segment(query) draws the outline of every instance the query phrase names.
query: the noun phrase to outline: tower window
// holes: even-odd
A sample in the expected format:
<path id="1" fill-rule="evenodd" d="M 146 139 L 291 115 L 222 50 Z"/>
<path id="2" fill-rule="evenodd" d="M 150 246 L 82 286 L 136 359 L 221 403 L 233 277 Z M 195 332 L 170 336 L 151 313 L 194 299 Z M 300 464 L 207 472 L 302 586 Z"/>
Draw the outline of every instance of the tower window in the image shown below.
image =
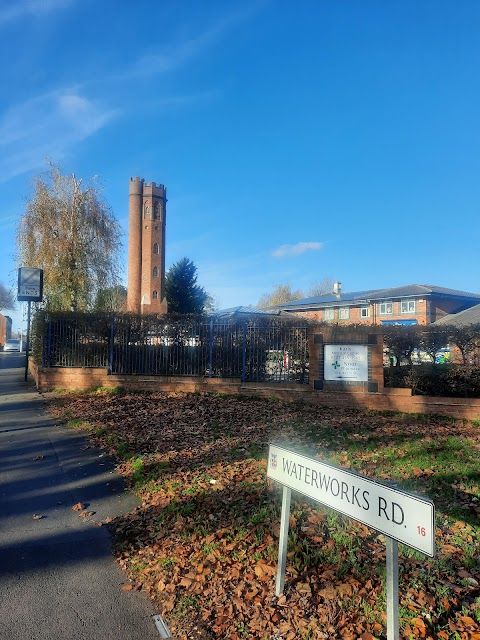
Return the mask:
<path id="1" fill-rule="evenodd" d="M 154 205 L 154 212 L 153 217 L 156 221 L 159 217 L 159 206 L 158 202 L 155 202 Z"/>
<path id="2" fill-rule="evenodd" d="M 153 248 L 153 253 L 155 254 L 159 254 L 159 247 L 158 243 L 154 243 Z"/>
<path id="3" fill-rule="evenodd" d="M 145 204 L 144 209 L 144 218 L 145 218 L 149 217 L 150 213 L 150 210 L 147 204 L 146 206 Z"/>
<path id="4" fill-rule="evenodd" d="M 158 293 L 155 289 L 152 293 L 152 298 L 154 299 L 158 299 Z"/>
<path id="5" fill-rule="evenodd" d="M 158 269 L 155 265 L 153 268 L 153 277 L 158 277 Z"/>

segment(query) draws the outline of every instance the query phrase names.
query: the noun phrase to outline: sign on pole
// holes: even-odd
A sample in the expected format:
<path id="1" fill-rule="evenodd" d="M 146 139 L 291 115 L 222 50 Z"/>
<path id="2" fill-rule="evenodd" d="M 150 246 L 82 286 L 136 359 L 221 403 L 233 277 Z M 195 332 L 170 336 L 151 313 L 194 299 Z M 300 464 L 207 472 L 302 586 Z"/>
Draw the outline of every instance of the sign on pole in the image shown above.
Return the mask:
<path id="1" fill-rule="evenodd" d="M 430 556 L 435 556 L 435 546 L 434 505 L 432 501 L 383 484 L 355 473 L 275 445 L 270 445 L 267 476 L 278 482 L 346 515 L 390 537 Z"/>
<path id="2" fill-rule="evenodd" d="M 18 293 L 17 297 L 18 301 L 24 301 L 28 302 L 27 326 L 26 338 L 25 361 L 25 380 L 27 380 L 28 374 L 29 346 L 31 309 L 31 302 L 41 302 L 43 299 L 43 270 L 30 268 L 18 268 Z"/>
<path id="3" fill-rule="evenodd" d="M 398 581 L 398 541 L 431 556 L 435 555 L 435 509 L 432 501 L 383 484 L 366 477 L 276 445 L 269 445 L 267 476 L 283 485 L 283 496 L 280 528 L 279 551 L 276 586 L 276 596 L 283 592 L 285 580 L 291 489 L 386 534 L 387 582 L 387 640 L 399 640 Z"/>
<path id="4" fill-rule="evenodd" d="M 43 299 L 43 269 L 22 268 L 18 268 L 18 293 L 17 297 L 18 301 L 37 302 L 41 302 Z"/>

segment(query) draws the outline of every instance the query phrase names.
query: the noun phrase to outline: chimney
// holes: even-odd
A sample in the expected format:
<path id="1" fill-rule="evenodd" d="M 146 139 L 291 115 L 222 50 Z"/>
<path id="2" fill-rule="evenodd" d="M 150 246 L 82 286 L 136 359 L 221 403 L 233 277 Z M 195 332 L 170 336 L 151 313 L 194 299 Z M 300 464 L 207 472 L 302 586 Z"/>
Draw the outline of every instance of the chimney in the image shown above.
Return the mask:
<path id="1" fill-rule="evenodd" d="M 333 294 L 338 295 L 336 296 L 340 295 L 341 291 L 341 282 L 337 281 L 335 281 L 333 285 Z"/>

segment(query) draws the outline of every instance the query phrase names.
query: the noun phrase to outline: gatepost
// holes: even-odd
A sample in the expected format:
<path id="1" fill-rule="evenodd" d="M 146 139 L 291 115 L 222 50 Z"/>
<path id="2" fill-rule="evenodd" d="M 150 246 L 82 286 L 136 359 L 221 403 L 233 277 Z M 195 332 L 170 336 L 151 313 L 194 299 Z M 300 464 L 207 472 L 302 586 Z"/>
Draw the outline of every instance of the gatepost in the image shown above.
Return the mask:
<path id="1" fill-rule="evenodd" d="M 295 490 L 303 495 L 358 521 L 386 535 L 387 567 L 387 640 L 399 640 L 398 591 L 398 541 L 429 556 L 435 556 L 435 511 L 433 502 L 427 499 L 378 482 L 349 470 L 343 469 L 272 443 L 269 448 L 267 476 L 283 485 L 283 492 L 276 588 L 277 597 L 283 592 L 285 581 L 291 491 Z"/>
<path id="2" fill-rule="evenodd" d="M 309 356 L 311 385 L 315 391 L 327 391 L 341 393 L 382 393 L 384 388 L 383 355 L 383 336 L 380 327 L 365 327 L 336 326 L 332 327 L 312 327 L 309 332 Z"/>

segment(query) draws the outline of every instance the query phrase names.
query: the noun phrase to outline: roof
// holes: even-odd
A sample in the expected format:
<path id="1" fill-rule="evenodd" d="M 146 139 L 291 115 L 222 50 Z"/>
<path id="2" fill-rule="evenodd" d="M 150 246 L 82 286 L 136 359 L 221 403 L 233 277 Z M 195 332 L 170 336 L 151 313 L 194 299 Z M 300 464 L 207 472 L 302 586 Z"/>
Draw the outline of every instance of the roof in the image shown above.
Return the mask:
<path id="1" fill-rule="evenodd" d="M 273 312 L 259 309 L 253 307 L 243 306 L 239 306 L 216 311 L 210 315 L 217 317 L 228 316 L 234 317 L 240 315 L 250 315 L 248 316 L 257 315 L 278 315 L 278 310 Z"/>
<path id="2" fill-rule="evenodd" d="M 393 288 L 360 291 L 354 292 L 342 292 L 339 294 L 330 293 L 315 297 L 295 300 L 272 307 L 271 309 L 295 309 L 322 306 L 332 304 L 356 304 L 366 303 L 370 301 L 397 298 L 427 296 L 435 295 L 443 297 L 462 298 L 472 300 L 480 299 L 480 294 L 431 285 L 410 284 L 405 286 Z"/>
<path id="3" fill-rule="evenodd" d="M 475 305 L 475 306 L 455 314 L 450 314 L 434 322 L 433 325 L 438 326 L 438 325 L 443 326 L 447 325 L 461 328 L 475 324 L 480 324 L 480 304 Z"/>

